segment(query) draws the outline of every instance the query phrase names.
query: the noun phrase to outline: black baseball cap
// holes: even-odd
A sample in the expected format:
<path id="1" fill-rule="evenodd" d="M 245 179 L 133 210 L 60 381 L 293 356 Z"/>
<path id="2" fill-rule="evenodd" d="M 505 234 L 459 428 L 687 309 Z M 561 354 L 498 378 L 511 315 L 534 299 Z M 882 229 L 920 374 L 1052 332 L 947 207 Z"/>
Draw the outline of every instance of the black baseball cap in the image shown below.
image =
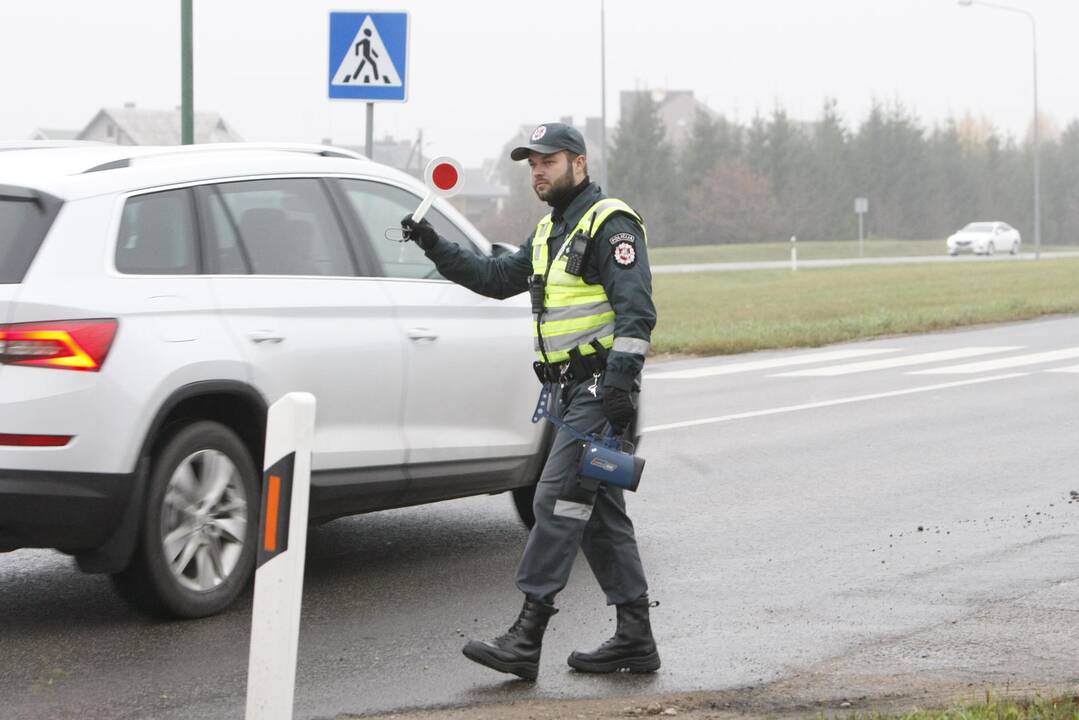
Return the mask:
<path id="1" fill-rule="evenodd" d="M 526 160 L 531 152 L 535 152 L 546 155 L 566 150 L 578 155 L 586 155 L 586 147 L 584 137 L 575 127 L 559 122 L 551 122 L 538 125 L 531 135 L 530 144 L 516 147 L 511 151 L 510 156 L 513 161 Z"/>

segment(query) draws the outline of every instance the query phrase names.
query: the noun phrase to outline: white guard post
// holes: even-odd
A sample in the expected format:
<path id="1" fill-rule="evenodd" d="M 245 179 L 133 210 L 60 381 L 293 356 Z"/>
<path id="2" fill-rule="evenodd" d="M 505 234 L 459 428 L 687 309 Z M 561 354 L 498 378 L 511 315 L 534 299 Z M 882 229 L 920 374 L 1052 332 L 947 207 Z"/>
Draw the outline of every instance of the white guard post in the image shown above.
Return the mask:
<path id="1" fill-rule="evenodd" d="M 316 400 L 311 393 L 289 393 L 272 405 L 268 413 L 250 649 L 245 720 L 287 720 L 292 719 L 309 504 L 311 450 L 314 432 Z"/>
<path id="2" fill-rule="evenodd" d="M 797 248 L 796 244 L 797 240 L 795 236 L 792 235 L 790 239 L 791 247 L 791 271 L 797 271 L 798 267 L 797 260 Z"/>

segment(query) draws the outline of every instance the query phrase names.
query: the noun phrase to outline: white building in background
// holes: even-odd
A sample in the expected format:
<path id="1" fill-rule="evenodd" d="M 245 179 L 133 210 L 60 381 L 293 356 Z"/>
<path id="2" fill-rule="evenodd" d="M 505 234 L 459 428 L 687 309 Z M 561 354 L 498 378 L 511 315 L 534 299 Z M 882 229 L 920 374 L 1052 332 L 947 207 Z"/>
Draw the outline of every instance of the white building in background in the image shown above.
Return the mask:
<path id="1" fill-rule="evenodd" d="M 80 131 L 75 129 L 37 128 L 32 134 L 29 139 L 31 140 L 54 141 L 75 140 Z"/>
<path id="2" fill-rule="evenodd" d="M 102 108 L 92 119 L 85 128 L 78 133 L 75 139 L 113 143 L 120 145 L 181 145 L 181 119 L 179 110 L 155 110 L 139 109 L 131 102 L 120 108 Z M 215 112 L 195 112 L 194 117 L 194 143 L 237 142 L 244 140 Z"/>
<path id="3" fill-rule="evenodd" d="M 682 147 L 688 139 L 698 111 L 702 111 L 715 118 L 715 113 L 704 104 L 696 99 L 692 90 L 653 89 L 625 91 L 620 92 L 620 117 L 625 118 L 632 113 L 635 103 L 643 96 L 649 96 L 656 105 L 659 117 L 665 127 L 667 140 L 675 147 Z"/>

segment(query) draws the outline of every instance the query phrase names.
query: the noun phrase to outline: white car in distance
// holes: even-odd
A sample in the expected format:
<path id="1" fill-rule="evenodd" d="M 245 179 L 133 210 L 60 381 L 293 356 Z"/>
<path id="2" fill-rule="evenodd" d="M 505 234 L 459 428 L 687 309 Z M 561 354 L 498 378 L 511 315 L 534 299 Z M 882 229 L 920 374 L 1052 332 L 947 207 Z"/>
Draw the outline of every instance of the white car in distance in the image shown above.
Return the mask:
<path id="1" fill-rule="evenodd" d="M 982 255 L 992 255 L 999 251 L 1006 251 L 1013 255 L 1018 255 L 1021 245 L 1021 237 L 1019 232 L 1006 223 L 998 221 L 981 221 L 969 224 L 948 238 L 947 243 L 948 254 L 954 256 L 967 251 Z"/>

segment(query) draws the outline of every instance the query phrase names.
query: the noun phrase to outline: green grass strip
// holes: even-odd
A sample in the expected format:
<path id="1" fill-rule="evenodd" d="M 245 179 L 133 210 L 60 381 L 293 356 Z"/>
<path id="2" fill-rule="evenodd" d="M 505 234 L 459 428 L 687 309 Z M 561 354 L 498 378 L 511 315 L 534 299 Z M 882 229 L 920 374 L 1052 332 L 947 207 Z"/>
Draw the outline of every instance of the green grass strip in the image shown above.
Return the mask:
<path id="1" fill-rule="evenodd" d="M 847 720 L 1079 720 L 1079 705 L 1074 697 L 1024 700 L 992 699 L 982 703 L 941 710 L 918 710 L 904 714 L 852 713 L 846 716 Z"/>
<path id="2" fill-rule="evenodd" d="M 1026 320 L 1049 314 L 1079 313 L 1079 258 L 995 263 L 928 264 L 834 268 L 793 271 L 772 270 L 654 275 L 653 281 L 659 320 L 652 339 L 655 353 L 726 354 L 778 348 L 809 347 L 878 336 L 926 332 L 974 324 Z"/>

